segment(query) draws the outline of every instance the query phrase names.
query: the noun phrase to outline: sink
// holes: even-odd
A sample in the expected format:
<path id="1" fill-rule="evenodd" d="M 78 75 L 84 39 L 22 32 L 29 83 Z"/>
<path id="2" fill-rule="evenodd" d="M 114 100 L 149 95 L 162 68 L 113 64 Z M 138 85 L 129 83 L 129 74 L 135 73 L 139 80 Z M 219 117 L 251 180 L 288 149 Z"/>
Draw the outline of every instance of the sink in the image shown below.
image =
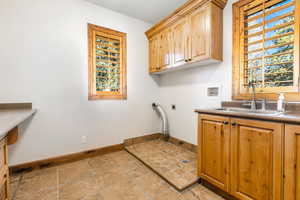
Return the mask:
<path id="1" fill-rule="evenodd" d="M 278 115 L 283 113 L 281 112 L 279 112 L 275 110 L 252 110 L 244 108 L 227 108 L 223 107 L 225 108 L 219 108 L 215 109 L 218 111 L 229 112 L 238 112 L 247 114 L 264 115 Z"/>

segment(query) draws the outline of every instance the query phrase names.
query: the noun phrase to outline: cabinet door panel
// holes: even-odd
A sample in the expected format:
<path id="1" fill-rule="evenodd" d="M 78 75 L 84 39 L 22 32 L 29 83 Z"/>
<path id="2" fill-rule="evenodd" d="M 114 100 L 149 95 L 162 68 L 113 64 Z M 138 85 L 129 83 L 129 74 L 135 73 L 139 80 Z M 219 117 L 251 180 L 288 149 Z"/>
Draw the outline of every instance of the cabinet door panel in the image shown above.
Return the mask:
<path id="1" fill-rule="evenodd" d="M 7 156 L 8 150 L 6 138 L 5 138 L 0 141 L 0 200 L 5 200 L 9 199 L 9 178 L 8 165 L 8 161 Z"/>
<path id="2" fill-rule="evenodd" d="M 187 47 L 188 43 L 187 42 L 188 26 L 188 22 L 187 17 L 184 17 L 175 24 L 172 29 L 173 35 L 173 64 L 174 66 L 178 66 L 182 65 L 186 63 L 187 55 Z"/>
<path id="3" fill-rule="evenodd" d="M 229 170 L 229 150 L 230 136 L 229 125 L 225 125 L 224 122 L 228 122 L 229 118 L 224 117 L 220 117 L 205 115 L 200 115 L 199 122 L 199 149 L 199 176 L 204 179 L 208 181 L 218 187 L 226 191 L 228 190 L 229 176 L 228 172 Z"/>
<path id="4" fill-rule="evenodd" d="M 172 37 L 171 39 L 172 35 L 170 29 L 165 30 L 167 31 L 162 32 L 160 36 L 159 49 L 159 66 L 160 70 L 162 69 L 171 67 L 171 58 L 172 44 L 171 46 Z"/>
<path id="5" fill-rule="evenodd" d="M 209 51 L 210 37 L 208 33 L 208 28 L 210 20 L 210 11 L 209 7 L 205 6 L 207 7 L 201 7 L 194 11 L 190 16 L 190 49 L 189 56 L 192 60 L 193 61 L 197 61 L 206 58 L 208 58 L 209 54 Z"/>
<path id="6" fill-rule="evenodd" d="M 285 157 L 284 164 L 285 168 L 284 173 L 285 177 L 284 186 L 284 199 L 287 200 L 299 200 L 300 198 L 300 126 L 292 125 L 286 125 L 285 134 L 285 152 L 284 159 Z"/>
<path id="7" fill-rule="evenodd" d="M 159 40 L 157 36 L 155 36 L 149 40 L 149 72 L 151 73 L 155 72 L 159 70 L 159 61 L 158 57 L 159 53 Z"/>
<path id="8" fill-rule="evenodd" d="M 239 119 L 232 119 L 233 125 L 231 129 L 232 137 L 231 154 L 232 152 L 231 189 L 231 193 L 238 198 L 242 200 L 281 200 L 282 163 L 282 147 L 283 125 L 279 123 L 264 122 L 260 121 Z"/>

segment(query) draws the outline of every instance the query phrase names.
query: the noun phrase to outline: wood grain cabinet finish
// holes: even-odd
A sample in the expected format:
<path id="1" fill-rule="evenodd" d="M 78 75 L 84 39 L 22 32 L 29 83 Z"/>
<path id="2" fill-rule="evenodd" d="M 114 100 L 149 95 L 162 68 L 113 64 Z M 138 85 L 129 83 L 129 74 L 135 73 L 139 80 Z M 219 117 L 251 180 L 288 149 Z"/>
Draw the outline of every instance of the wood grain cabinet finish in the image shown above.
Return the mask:
<path id="1" fill-rule="evenodd" d="M 231 166 L 231 194 L 241 200 L 281 200 L 282 178 L 282 145 L 284 129 L 284 125 L 279 123 L 240 119 L 236 119 L 232 118 L 231 121 L 232 125 L 231 130 L 231 157 L 232 161 Z"/>
<path id="2" fill-rule="evenodd" d="M 159 71 L 159 38 L 157 35 L 149 40 L 149 71 L 150 73 L 154 73 L 158 71 Z"/>
<path id="3" fill-rule="evenodd" d="M 159 61 L 159 70 L 163 70 L 163 69 L 171 67 L 172 53 L 172 36 L 171 29 L 168 29 L 164 31 L 159 35 L 159 51 L 158 49 L 159 55 L 158 54 Z"/>
<path id="4" fill-rule="evenodd" d="M 229 164 L 230 126 L 228 117 L 224 117 L 205 115 L 199 115 L 199 135 L 198 139 L 199 145 L 199 150 L 198 175 L 202 178 L 206 180 L 225 191 L 229 191 Z"/>
<path id="5" fill-rule="evenodd" d="M 173 66 L 180 66 L 185 64 L 188 60 L 188 49 L 189 45 L 188 40 L 188 29 L 189 25 L 188 21 L 188 17 L 184 17 L 180 19 L 173 25 L 171 30 L 173 35 L 173 50 L 172 55 L 173 53 L 173 58 L 172 62 Z"/>
<path id="6" fill-rule="evenodd" d="M 240 200 L 283 200 L 283 170 L 284 124 L 280 123 L 225 117 L 216 115 L 200 114 L 198 126 L 198 173 L 200 178 L 205 180 Z M 296 180 L 300 180 L 299 173 L 295 167 L 295 163 L 300 163 L 300 126 L 297 129 L 293 127 L 287 129 L 286 139 L 285 142 L 290 144 L 286 148 L 286 172 L 286 176 L 289 181 L 286 185 L 285 200 L 299 200 L 299 195 L 296 199 L 296 190 L 300 191 Z M 298 139 L 299 145 L 296 146 L 295 139 Z"/>
<path id="7" fill-rule="evenodd" d="M 284 170 L 284 199 L 287 200 L 299 200 L 300 198 L 300 126 L 298 125 L 286 125 L 285 130 L 285 137 Z"/>
<path id="8" fill-rule="evenodd" d="M 150 63 L 150 73 L 155 73 L 164 71 L 165 69 L 169 69 L 187 66 L 196 66 L 191 64 L 199 63 L 199 65 L 213 63 L 222 61 L 223 25 L 223 9 L 227 1 L 221 0 L 191 0 L 178 9 L 171 15 L 154 26 L 146 32 L 149 42 Z M 157 67 L 151 66 L 151 65 L 156 64 L 152 61 L 158 51 L 159 62 L 159 70 L 151 70 Z M 159 50 L 152 44 L 154 37 L 159 37 Z"/>
<path id="9" fill-rule="evenodd" d="M 8 165 L 7 152 L 8 154 L 7 142 L 6 138 L 5 138 L 0 141 L 0 200 L 8 200 L 9 198 L 9 178 Z"/>

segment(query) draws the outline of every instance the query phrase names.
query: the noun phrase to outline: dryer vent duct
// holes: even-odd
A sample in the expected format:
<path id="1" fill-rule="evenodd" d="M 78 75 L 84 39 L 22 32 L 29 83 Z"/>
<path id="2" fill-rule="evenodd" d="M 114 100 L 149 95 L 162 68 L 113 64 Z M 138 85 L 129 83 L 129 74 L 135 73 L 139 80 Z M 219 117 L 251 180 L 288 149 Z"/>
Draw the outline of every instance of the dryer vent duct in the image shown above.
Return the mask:
<path id="1" fill-rule="evenodd" d="M 162 107 L 162 106 L 156 103 L 153 103 L 152 105 L 153 109 L 157 112 L 160 117 L 162 121 L 162 133 L 167 140 L 169 137 L 169 132 L 168 121 L 166 113 Z"/>

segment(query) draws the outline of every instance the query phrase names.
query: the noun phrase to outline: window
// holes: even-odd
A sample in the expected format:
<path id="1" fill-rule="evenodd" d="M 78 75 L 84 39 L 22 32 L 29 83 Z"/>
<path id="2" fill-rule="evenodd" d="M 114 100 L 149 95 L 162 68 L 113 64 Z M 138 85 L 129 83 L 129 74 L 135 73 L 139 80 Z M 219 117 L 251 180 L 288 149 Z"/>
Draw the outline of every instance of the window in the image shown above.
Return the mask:
<path id="1" fill-rule="evenodd" d="M 120 32 L 90 24 L 88 24 L 89 57 L 89 100 L 100 99 L 127 99 L 126 82 L 126 34 Z"/>
<path id="2" fill-rule="evenodd" d="M 256 87 L 256 91 L 260 97 L 267 97 L 273 99 L 277 97 L 277 92 L 287 92 L 292 98 L 300 100 L 299 87 L 299 30 L 300 16 L 299 12 L 300 4 L 299 0 L 241 0 L 233 5 L 233 24 L 234 28 L 233 37 L 234 44 L 233 49 L 233 99 L 245 99 L 249 98 L 250 86 L 253 82 Z"/>

